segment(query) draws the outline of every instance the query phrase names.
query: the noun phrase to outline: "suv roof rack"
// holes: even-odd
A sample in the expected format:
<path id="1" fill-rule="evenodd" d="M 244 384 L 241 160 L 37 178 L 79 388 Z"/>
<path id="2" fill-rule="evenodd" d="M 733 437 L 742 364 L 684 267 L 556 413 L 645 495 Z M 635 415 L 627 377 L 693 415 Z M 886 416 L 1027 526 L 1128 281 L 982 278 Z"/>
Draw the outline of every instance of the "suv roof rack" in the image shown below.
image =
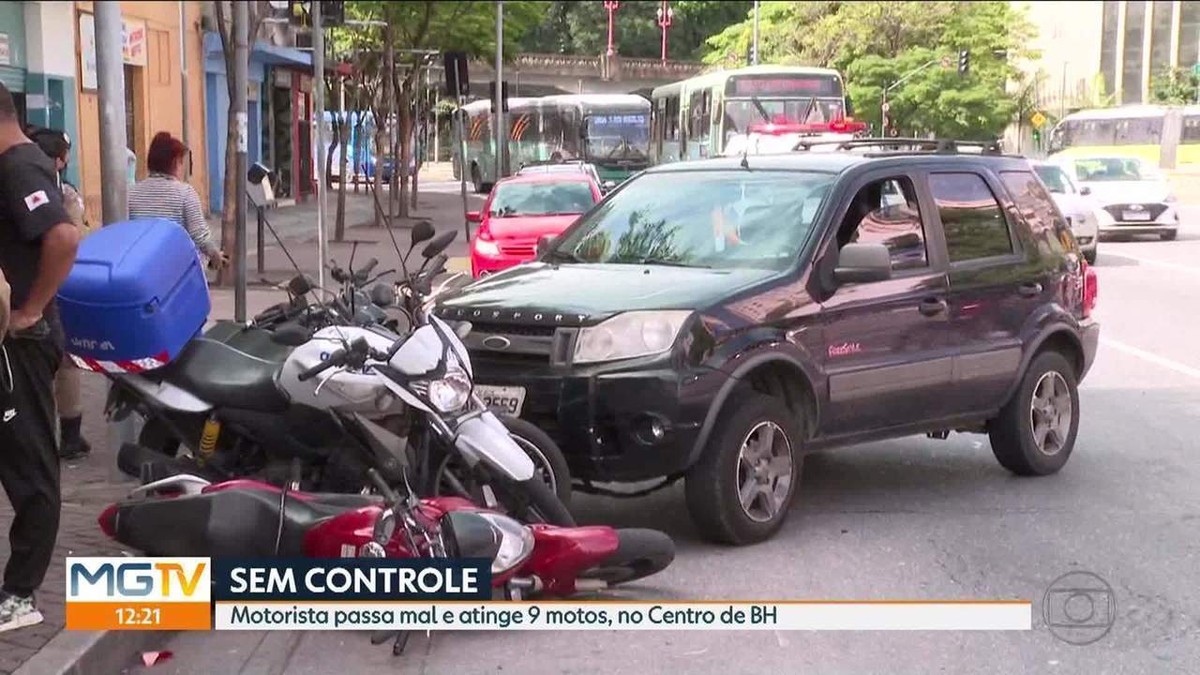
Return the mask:
<path id="1" fill-rule="evenodd" d="M 980 154 L 995 155 L 1003 155 L 999 141 L 976 141 L 947 139 L 870 137 L 845 140 L 829 139 L 804 139 L 798 142 L 794 148 L 795 151 L 808 150 L 816 146 L 835 146 L 836 151 L 876 147 L 901 153 L 925 152 L 929 153 L 956 154 L 962 147 L 975 147 L 980 149 Z"/>

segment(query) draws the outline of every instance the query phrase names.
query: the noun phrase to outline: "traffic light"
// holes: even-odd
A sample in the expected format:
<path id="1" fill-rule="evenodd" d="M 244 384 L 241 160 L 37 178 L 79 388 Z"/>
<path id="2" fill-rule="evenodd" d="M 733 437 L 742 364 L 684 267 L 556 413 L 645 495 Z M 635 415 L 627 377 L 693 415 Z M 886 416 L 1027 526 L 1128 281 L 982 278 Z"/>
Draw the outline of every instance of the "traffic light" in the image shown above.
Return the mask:
<path id="1" fill-rule="evenodd" d="M 963 49 L 965 50 L 960 50 L 958 60 L 958 74 L 964 76 L 968 74 L 970 66 L 970 51 Z"/>

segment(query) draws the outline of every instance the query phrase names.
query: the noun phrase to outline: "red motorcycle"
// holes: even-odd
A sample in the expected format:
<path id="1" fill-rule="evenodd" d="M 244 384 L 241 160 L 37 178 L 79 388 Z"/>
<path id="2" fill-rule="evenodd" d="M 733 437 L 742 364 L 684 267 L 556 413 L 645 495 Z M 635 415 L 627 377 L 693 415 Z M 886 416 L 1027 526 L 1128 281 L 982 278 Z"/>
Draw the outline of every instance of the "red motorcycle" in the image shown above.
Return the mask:
<path id="1" fill-rule="evenodd" d="M 505 515 L 479 507 L 459 497 L 415 498 L 411 490 L 401 497 L 373 469 L 368 472 L 380 495 L 306 493 L 243 478 L 214 484 L 194 475 L 175 475 L 134 489 L 126 500 L 107 507 L 98 519 L 101 529 L 111 538 L 152 556 L 253 557 L 257 556 L 410 558 L 417 557 L 480 557 L 492 560 L 493 588 L 498 597 L 515 600 L 538 595 L 561 597 L 584 591 L 597 591 L 650 576 L 666 568 L 675 559 L 674 543 L 665 533 L 646 529 L 615 529 L 607 526 L 563 527 L 541 524 L 526 525 Z M 375 643 L 396 636 L 394 654 L 403 651 L 408 634 L 392 632 Z"/>

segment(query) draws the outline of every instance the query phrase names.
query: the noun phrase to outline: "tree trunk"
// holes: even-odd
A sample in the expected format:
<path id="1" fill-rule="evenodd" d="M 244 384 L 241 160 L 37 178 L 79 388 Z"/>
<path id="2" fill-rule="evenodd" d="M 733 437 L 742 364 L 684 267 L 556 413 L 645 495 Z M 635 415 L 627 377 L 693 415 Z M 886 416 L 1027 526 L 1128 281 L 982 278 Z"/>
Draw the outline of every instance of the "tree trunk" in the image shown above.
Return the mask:
<path id="1" fill-rule="evenodd" d="M 397 194 L 399 203 L 400 217 L 407 218 L 409 214 L 408 189 L 409 168 L 412 149 L 411 137 L 412 123 L 412 105 L 410 93 L 410 88 L 406 82 L 402 88 L 398 108 L 400 112 L 398 123 L 398 131 L 399 151 L 397 155 L 398 190 Z"/>
<path id="2" fill-rule="evenodd" d="M 238 143 L 236 114 L 231 104 L 228 113 L 223 192 L 222 215 L 221 248 L 232 260 L 236 258 L 237 230 L 236 216 L 237 198 L 237 143 Z M 226 266 L 219 271 L 216 281 L 218 286 L 226 286 L 232 284 L 232 269 Z"/>
<path id="3" fill-rule="evenodd" d="M 393 203 L 396 193 L 396 182 L 398 169 L 396 165 L 397 155 L 396 151 L 395 124 L 399 117 L 396 105 L 397 94 L 395 86 L 396 81 L 395 44 L 395 29 L 390 23 L 384 30 L 384 51 L 386 62 L 384 101 L 386 110 L 385 128 L 391 129 L 389 148 L 391 155 L 392 167 L 388 200 L 388 227 L 392 224 L 395 211 Z"/>
<path id="4" fill-rule="evenodd" d="M 341 157 L 341 165 L 339 173 L 339 181 L 335 229 L 337 241 L 343 241 L 345 233 L 346 219 L 346 185 L 350 171 L 350 156 L 353 152 L 350 142 L 350 131 L 351 127 L 347 119 L 343 119 L 342 124 Z M 345 117 L 344 111 L 341 116 Z"/>
<path id="5" fill-rule="evenodd" d="M 384 137 L 385 131 L 377 128 L 374 139 L 375 143 L 375 158 L 373 178 L 373 193 L 372 198 L 374 203 L 375 215 L 375 223 L 376 227 L 386 226 L 389 224 L 384 222 L 386 217 L 384 213 L 381 209 L 383 202 L 380 195 L 382 187 L 382 169 L 381 164 L 384 152 Z"/>

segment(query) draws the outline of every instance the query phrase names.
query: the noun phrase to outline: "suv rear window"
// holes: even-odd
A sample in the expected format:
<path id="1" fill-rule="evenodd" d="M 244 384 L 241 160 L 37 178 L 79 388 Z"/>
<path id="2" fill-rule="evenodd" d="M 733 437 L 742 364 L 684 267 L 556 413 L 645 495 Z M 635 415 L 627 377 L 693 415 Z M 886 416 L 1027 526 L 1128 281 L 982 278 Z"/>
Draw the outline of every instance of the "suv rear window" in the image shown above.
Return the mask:
<path id="1" fill-rule="evenodd" d="M 645 174 L 632 181 L 562 235 L 554 249 L 555 261 L 621 264 L 662 264 L 686 267 L 783 269 L 793 263 L 807 239 L 817 212 L 826 197 L 834 178 L 833 174 L 804 171 L 759 171 L 714 170 L 710 171 L 679 171 Z"/>
<path id="2" fill-rule="evenodd" d="M 1057 253 L 1063 253 L 1071 246 L 1063 241 L 1069 228 L 1066 222 L 1062 217 L 1050 195 L 1030 171 L 1005 171 L 1000 173 L 1001 179 L 1014 201 L 1022 217 L 1035 236 L 1046 241 L 1049 246 Z"/>
<path id="3" fill-rule="evenodd" d="M 982 177 L 973 173 L 935 173 L 929 175 L 929 185 L 943 224 L 950 263 L 954 263 L 1010 255 L 1014 250 L 1008 226 L 999 203 Z"/>

